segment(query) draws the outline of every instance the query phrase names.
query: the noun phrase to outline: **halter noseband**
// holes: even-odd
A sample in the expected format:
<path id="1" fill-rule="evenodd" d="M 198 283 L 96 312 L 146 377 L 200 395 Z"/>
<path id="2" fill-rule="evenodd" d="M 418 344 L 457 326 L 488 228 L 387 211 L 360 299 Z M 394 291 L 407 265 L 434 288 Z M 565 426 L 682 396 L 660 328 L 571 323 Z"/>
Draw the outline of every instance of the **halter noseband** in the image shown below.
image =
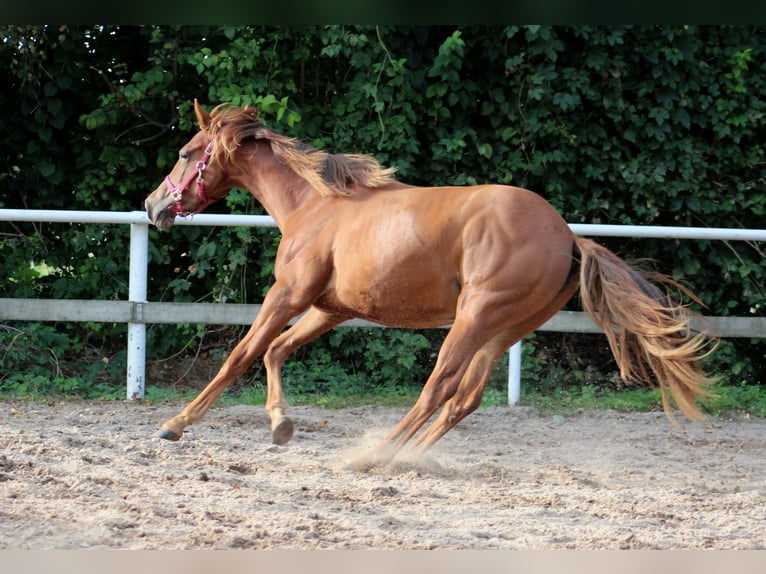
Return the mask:
<path id="1" fill-rule="evenodd" d="M 174 185 L 168 174 L 164 179 L 166 186 L 170 189 L 175 201 L 175 210 L 177 215 L 181 217 L 185 217 L 190 214 L 195 214 L 200 212 L 215 201 L 208 199 L 205 195 L 204 190 L 203 173 L 211 156 L 215 142 L 210 141 L 204 151 L 201 159 L 195 163 L 196 175 L 193 171 L 181 184 L 179 188 Z M 199 198 L 203 201 L 202 205 L 194 212 L 184 212 L 181 203 L 183 193 L 196 177 Z"/>

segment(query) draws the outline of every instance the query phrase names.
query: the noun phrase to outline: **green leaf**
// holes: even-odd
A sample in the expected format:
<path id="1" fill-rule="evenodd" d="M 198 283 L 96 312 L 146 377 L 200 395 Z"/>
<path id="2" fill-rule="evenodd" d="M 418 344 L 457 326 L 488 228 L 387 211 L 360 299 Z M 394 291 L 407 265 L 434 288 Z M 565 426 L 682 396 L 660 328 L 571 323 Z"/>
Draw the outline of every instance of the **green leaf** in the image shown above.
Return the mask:
<path id="1" fill-rule="evenodd" d="M 493 156 L 493 149 L 491 144 L 487 143 L 478 143 L 477 146 L 477 150 L 480 155 L 489 159 Z"/>
<path id="2" fill-rule="evenodd" d="M 44 159 L 41 159 L 38 163 L 38 168 L 40 173 L 43 177 L 48 178 L 53 175 L 56 169 L 56 165 Z"/>

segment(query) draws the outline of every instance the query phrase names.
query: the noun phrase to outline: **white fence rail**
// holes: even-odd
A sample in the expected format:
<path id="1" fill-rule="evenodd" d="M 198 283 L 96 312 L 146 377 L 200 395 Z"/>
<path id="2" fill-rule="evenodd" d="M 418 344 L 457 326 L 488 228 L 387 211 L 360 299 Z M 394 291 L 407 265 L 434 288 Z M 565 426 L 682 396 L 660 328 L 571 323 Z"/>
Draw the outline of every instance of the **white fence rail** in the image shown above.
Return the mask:
<path id="1" fill-rule="evenodd" d="M 49 321 L 123 322 L 128 324 L 127 399 L 143 398 L 145 390 L 146 323 L 251 324 L 261 305 L 147 302 L 148 234 L 149 222 L 144 212 L 124 212 L 0 209 L 0 221 L 117 224 L 131 224 L 128 301 L 63 300 L 0 298 L 0 320 Z M 766 230 L 575 224 L 569 226 L 577 235 L 623 237 L 742 241 L 766 241 Z M 722 337 L 766 338 L 766 317 L 706 317 Z M 277 227 L 270 216 L 201 214 L 188 219 L 177 219 L 177 225 L 226 226 L 254 226 Z M 539 329 L 545 331 L 578 332 L 601 332 L 582 312 L 561 311 Z M 521 341 L 509 351 L 508 404 L 516 404 L 520 397 L 521 363 Z M 343 324 L 348 327 L 381 325 L 354 319 Z"/>

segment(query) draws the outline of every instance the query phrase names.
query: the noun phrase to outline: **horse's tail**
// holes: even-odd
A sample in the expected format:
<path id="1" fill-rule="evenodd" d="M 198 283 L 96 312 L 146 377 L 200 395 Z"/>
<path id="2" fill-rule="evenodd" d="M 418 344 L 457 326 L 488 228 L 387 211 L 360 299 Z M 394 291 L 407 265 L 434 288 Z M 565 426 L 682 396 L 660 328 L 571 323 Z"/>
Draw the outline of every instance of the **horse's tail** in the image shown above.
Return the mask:
<path id="1" fill-rule="evenodd" d="M 714 350 L 716 343 L 715 338 L 693 331 L 690 321 L 694 315 L 683 305 L 673 302 L 670 297 L 648 279 L 663 287 L 679 289 L 698 302 L 695 296 L 671 278 L 657 273 L 641 273 L 604 247 L 590 240 L 578 237 L 574 240 L 581 255 L 580 278 L 580 298 L 584 309 L 605 334 L 624 381 L 652 383 L 649 368 L 659 383 L 665 412 L 674 421 L 670 408 L 668 390 L 676 405 L 690 420 L 698 420 L 703 417 L 694 399 L 712 395 L 706 388 L 717 380 L 706 376 L 699 362 Z"/>

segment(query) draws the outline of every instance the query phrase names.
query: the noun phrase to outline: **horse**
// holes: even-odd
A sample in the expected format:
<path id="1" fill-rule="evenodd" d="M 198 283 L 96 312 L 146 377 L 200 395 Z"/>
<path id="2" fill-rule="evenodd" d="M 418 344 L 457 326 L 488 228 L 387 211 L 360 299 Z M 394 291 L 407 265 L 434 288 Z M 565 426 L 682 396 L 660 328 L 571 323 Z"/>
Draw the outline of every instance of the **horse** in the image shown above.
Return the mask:
<path id="1" fill-rule="evenodd" d="M 285 445 L 295 433 L 282 387 L 281 369 L 289 354 L 347 320 L 359 318 L 392 327 L 417 329 L 449 326 L 432 370 L 412 408 L 379 444 L 350 464 L 361 472 L 389 464 L 406 445 L 422 454 L 479 405 L 494 365 L 512 344 L 541 326 L 571 299 L 579 288 L 582 307 L 605 334 L 623 380 L 660 386 L 664 410 L 673 422 L 672 403 L 693 421 L 703 417 L 695 400 L 707 397 L 714 379 L 707 376 L 701 364 L 715 338 L 690 326 L 694 311 L 670 296 L 680 288 L 694 298 L 693 293 L 667 275 L 642 272 L 594 241 L 574 235 L 561 215 L 542 196 L 523 188 L 495 184 L 435 187 L 411 186 L 396 180 L 394 168 L 385 168 L 371 155 L 328 153 L 264 126 L 255 107 L 220 105 L 208 112 L 194 99 L 194 108 L 199 130 L 180 150 L 178 162 L 144 202 L 148 218 L 161 232 L 169 230 L 177 218 L 197 213 L 236 187 L 247 189 L 274 219 L 282 235 L 275 261 L 275 278 L 252 325 L 205 388 L 178 415 L 163 423 L 159 436 L 179 441 L 186 426 L 198 423 L 229 384 L 262 355 L 267 377 L 267 405 L 273 444 Z M 414 438 L 440 408 L 438 416 Z"/>

